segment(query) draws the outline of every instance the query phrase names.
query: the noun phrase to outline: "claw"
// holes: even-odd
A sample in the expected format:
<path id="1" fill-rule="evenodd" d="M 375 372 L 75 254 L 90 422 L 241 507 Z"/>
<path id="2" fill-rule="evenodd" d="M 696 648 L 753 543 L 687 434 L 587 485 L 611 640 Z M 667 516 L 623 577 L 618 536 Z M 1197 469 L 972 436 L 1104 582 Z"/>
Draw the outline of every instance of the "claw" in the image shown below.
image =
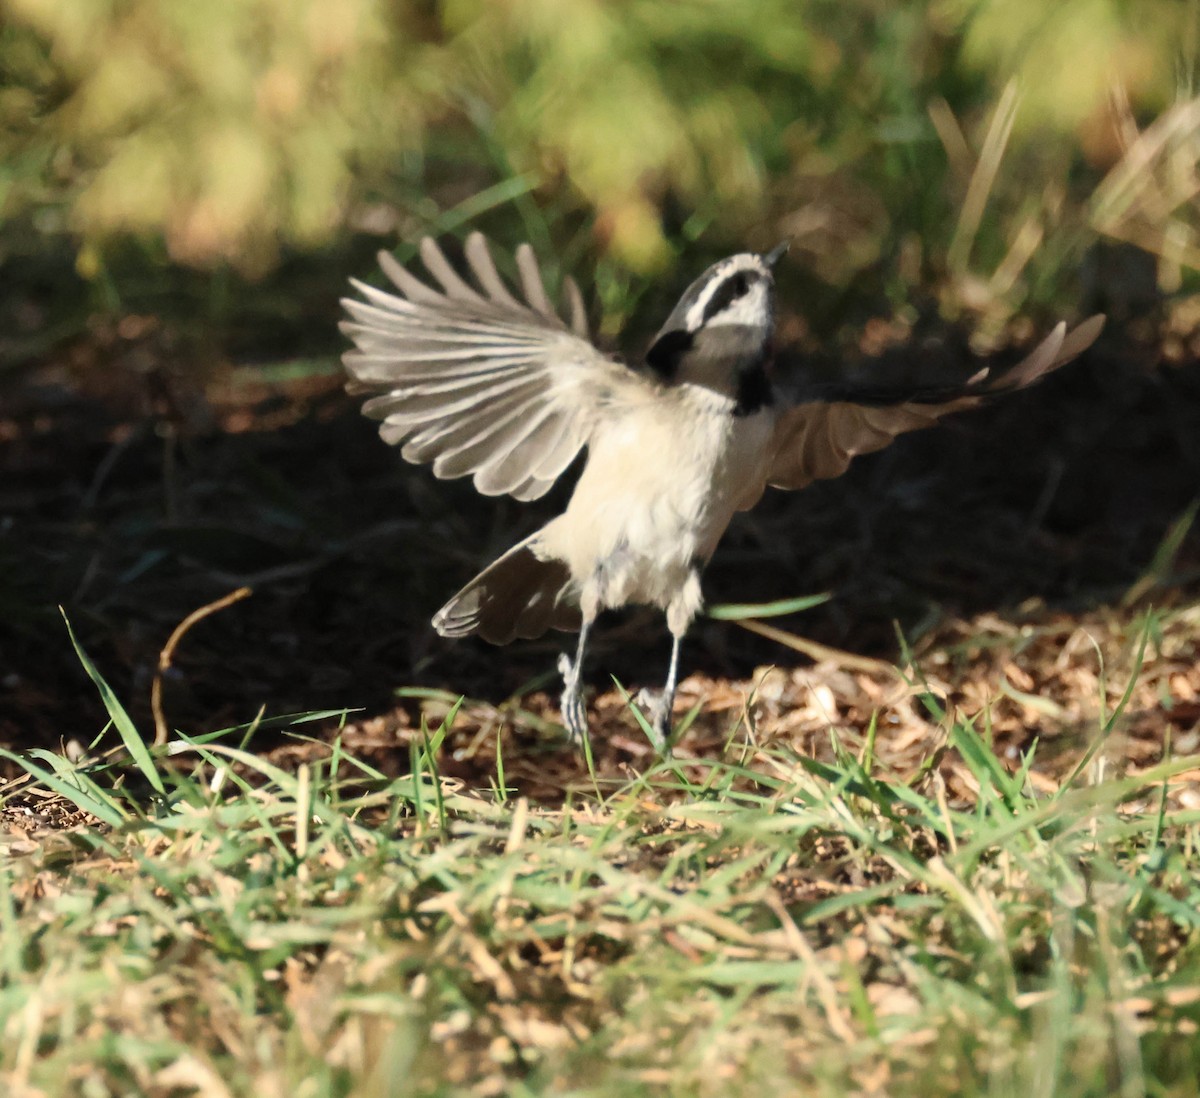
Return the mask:
<path id="1" fill-rule="evenodd" d="M 578 665 L 565 653 L 561 653 L 558 662 L 558 669 L 563 678 L 564 688 L 559 702 L 564 725 L 573 744 L 577 747 L 582 747 L 587 736 L 587 719 L 586 708 L 582 695 Z"/>

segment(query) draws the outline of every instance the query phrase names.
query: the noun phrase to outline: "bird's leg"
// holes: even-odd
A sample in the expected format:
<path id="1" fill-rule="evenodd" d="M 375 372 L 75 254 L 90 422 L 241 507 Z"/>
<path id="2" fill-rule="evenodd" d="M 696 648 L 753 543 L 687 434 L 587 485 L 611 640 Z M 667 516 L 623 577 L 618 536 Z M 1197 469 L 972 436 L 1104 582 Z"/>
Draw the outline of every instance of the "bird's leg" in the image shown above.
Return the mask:
<path id="1" fill-rule="evenodd" d="M 671 719 L 677 684 L 679 657 L 682 638 L 682 634 L 673 634 L 672 650 L 666 683 L 661 693 L 654 695 L 647 691 L 643 691 L 639 699 L 646 708 L 651 730 L 651 744 L 661 754 L 669 745 L 669 740 L 672 729 Z"/>
<path id="2" fill-rule="evenodd" d="M 586 709 L 582 695 L 581 675 L 588 633 L 591 622 L 585 617 L 581 626 L 574 662 L 566 652 L 559 656 L 558 669 L 563 678 L 564 687 L 560 703 L 563 721 L 573 744 L 582 748 L 587 734 Z"/>
<path id="3" fill-rule="evenodd" d="M 668 676 L 663 691 L 656 697 L 643 691 L 638 700 L 646 707 L 651 729 L 650 737 L 652 745 L 661 755 L 669 751 L 672 711 L 677 684 L 680 649 L 683 636 L 703 603 L 700 581 L 701 562 L 689 571 L 685 581 L 666 608 L 667 625 L 673 639 Z"/>

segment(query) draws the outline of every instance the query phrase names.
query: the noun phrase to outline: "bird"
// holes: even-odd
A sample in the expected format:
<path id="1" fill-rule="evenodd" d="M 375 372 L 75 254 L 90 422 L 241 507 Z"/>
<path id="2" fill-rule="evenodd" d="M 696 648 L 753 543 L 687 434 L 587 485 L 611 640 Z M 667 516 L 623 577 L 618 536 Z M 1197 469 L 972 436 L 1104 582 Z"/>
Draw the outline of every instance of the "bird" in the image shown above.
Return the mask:
<path id="1" fill-rule="evenodd" d="M 471 477 L 478 493 L 527 501 L 542 497 L 586 449 L 586 457 L 565 510 L 476 575 L 432 617 L 433 628 L 444 638 L 477 636 L 496 645 L 537 637 L 552 629 L 579 632 L 574 654 L 560 655 L 561 714 L 571 741 L 582 746 L 588 733 L 581 676 L 591 629 L 602 610 L 640 603 L 663 610 L 672 645 L 662 692 L 640 694 L 653 747 L 668 751 L 682 640 L 703 605 L 701 575 L 735 513 L 752 507 L 769 487 L 793 490 L 844 473 L 854 456 L 880 450 L 899 436 L 1007 392 L 1028 387 L 1090 347 L 1105 322 L 1095 315 L 1069 331 L 1061 321 L 1023 361 L 996 377 L 983 369 L 960 385 L 894 392 L 836 386 L 818 398 L 789 402 L 773 376 L 776 265 L 787 250 L 784 243 L 766 253 L 740 252 L 713 264 L 688 286 L 641 357 L 629 362 L 600 350 L 592 339 L 582 294 L 572 278 L 563 279 L 563 312 L 553 304 L 532 247 L 523 243 L 514 252 L 518 290 L 501 276 L 483 234 L 471 232 L 462 249 L 473 283 L 461 276 L 432 237 L 421 240 L 418 253 L 431 281 L 422 281 L 385 250 L 377 259 L 398 294 L 352 279 L 341 328 L 354 346 L 343 355 L 350 393 L 367 396 L 361 411 L 380 422 L 379 434 L 410 463 L 431 464 L 435 478 Z"/>

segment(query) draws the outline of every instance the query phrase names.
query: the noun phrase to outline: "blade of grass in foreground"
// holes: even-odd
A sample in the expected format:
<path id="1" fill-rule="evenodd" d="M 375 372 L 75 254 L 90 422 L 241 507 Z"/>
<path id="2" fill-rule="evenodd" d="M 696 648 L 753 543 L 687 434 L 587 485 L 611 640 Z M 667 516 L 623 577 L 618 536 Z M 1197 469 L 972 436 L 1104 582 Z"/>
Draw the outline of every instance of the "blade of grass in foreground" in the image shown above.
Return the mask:
<path id="1" fill-rule="evenodd" d="M 1117 726 L 1132 697 L 1144 665 L 1146 649 L 1155 621 L 1153 609 L 1149 609 L 1139 639 L 1133 668 L 1123 693 L 1114 710 L 1104 721 L 1100 730 L 1069 775 L 1060 785 L 1059 797 L 1075 784 L 1107 741 Z M 1101 698 L 1102 706 L 1105 699 Z"/>
<path id="2" fill-rule="evenodd" d="M 103 678 L 78 641 L 65 611 L 60 607 L 72 644 L 79 659 L 86 672 L 96 686 L 106 709 L 126 748 L 141 774 L 159 794 L 165 794 L 165 788 L 150 750 L 131 719 L 111 688 Z"/>

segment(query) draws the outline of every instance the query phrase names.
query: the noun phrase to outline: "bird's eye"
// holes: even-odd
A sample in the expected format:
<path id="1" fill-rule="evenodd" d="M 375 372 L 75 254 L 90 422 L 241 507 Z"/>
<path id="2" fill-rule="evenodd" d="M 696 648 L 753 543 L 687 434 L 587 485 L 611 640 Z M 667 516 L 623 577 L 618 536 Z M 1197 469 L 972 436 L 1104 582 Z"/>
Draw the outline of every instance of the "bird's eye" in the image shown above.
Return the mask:
<path id="1" fill-rule="evenodd" d="M 749 290 L 749 284 L 745 274 L 739 272 L 730 280 L 732 284 L 730 288 L 731 292 L 731 300 L 735 300 L 745 295 Z"/>

